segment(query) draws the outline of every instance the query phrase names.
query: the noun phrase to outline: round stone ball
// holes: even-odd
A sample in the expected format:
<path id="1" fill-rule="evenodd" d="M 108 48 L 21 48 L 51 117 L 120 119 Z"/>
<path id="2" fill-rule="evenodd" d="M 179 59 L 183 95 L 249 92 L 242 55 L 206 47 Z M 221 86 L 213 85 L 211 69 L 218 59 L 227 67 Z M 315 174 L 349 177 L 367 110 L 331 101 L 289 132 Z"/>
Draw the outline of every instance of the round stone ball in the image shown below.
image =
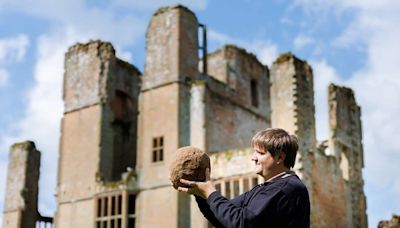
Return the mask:
<path id="1" fill-rule="evenodd" d="M 188 146 L 180 148 L 175 152 L 174 156 L 170 165 L 170 179 L 175 189 L 179 187 L 188 187 L 180 182 L 180 179 L 184 179 L 194 181 L 206 181 L 206 169 L 209 168 L 210 170 L 210 159 L 208 155 L 201 150 L 195 147 Z"/>

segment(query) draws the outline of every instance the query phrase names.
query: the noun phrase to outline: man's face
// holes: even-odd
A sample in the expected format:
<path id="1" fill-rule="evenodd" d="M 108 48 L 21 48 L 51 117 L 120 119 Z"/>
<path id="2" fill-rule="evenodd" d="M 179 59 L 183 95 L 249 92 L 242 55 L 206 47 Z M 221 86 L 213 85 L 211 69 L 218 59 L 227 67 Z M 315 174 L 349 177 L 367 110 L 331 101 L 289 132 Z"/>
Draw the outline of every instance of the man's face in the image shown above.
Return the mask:
<path id="1" fill-rule="evenodd" d="M 278 160 L 273 157 L 270 152 L 266 151 L 266 152 L 262 149 L 256 146 L 252 148 L 254 151 L 251 160 L 255 162 L 255 172 L 260 175 L 264 177 L 267 180 L 272 177 L 276 175 L 277 169 L 279 165 L 277 164 Z"/>

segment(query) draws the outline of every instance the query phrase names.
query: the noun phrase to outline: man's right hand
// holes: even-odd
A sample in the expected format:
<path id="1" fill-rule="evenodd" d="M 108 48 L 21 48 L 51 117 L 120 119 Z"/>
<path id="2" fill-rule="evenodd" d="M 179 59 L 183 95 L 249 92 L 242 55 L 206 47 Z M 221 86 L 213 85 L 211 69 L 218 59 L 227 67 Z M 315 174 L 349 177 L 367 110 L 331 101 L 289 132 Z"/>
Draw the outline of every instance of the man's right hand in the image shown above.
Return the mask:
<path id="1" fill-rule="evenodd" d="M 213 183 L 210 179 L 210 171 L 208 167 L 206 170 L 206 178 L 205 182 L 201 182 L 191 181 L 183 179 L 180 179 L 180 182 L 190 187 L 178 187 L 178 191 L 189 193 L 187 194 L 192 194 L 196 195 L 205 199 L 208 199 L 209 195 L 216 190 Z"/>

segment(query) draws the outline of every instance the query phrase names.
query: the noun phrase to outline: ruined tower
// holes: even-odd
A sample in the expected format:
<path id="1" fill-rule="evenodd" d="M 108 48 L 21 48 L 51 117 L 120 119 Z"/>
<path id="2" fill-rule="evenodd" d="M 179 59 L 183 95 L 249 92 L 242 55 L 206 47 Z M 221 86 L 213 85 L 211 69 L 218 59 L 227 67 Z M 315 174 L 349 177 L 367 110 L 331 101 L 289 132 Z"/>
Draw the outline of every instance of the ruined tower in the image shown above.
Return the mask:
<path id="1" fill-rule="evenodd" d="M 34 142 L 26 141 L 28 142 L 16 143 L 10 147 L 9 160 L 7 175 L 7 182 L 4 208 L 3 215 L 3 228 L 35 227 L 36 222 L 39 216 L 37 205 L 38 201 L 38 186 L 40 163 L 40 152 L 36 148 Z"/>
<path id="2" fill-rule="evenodd" d="M 300 139 L 299 148 L 294 169 L 296 170 L 309 189 L 312 187 L 311 176 L 311 162 L 308 156 L 314 152 L 316 147 L 315 116 L 313 81 L 312 69 L 306 62 L 299 59 L 290 53 L 285 53 L 280 56 L 273 64 L 271 68 L 271 107 L 272 111 L 271 118 L 272 127 L 277 127 L 282 128 L 293 134 L 297 135 Z"/>
<path id="3" fill-rule="evenodd" d="M 100 197 L 106 190 L 107 184 L 121 180 L 123 173 L 135 166 L 136 148 L 137 104 L 140 81 L 138 70 L 131 65 L 117 58 L 111 44 L 97 41 L 86 44 L 78 44 L 70 48 L 65 56 L 64 91 L 63 95 L 65 107 L 61 128 L 60 151 L 57 190 L 57 198 L 56 227 L 92 227 L 95 221 L 110 226 L 111 222 L 124 222 L 110 216 L 106 209 L 114 198 L 110 196 Z M 112 219 L 102 219 L 107 216 Z M 119 205 L 123 206 L 122 201 Z"/>
<path id="4" fill-rule="evenodd" d="M 347 224 L 351 227 L 367 227 L 366 200 L 363 189 L 364 183 L 362 176 L 362 169 L 364 165 L 361 122 L 361 110 L 356 102 L 352 89 L 331 84 L 329 87 L 329 120 L 330 132 L 328 144 L 334 155 L 342 172 L 342 176 L 345 183 L 346 212 Z"/>
<path id="5" fill-rule="evenodd" d="M 168 166 L 172 153 L 180 147 L 190 145 L 190 82 L 198 73 L 198 21 L 193 12 L 182 6 L 173 6 L 159 9 L 153 16 L 147 30 L 146 41 L 146 62 L 143 77 L 143 83 L 140 101 L 138 159 L 137 169 L 138 173 L 138 180 L 141 190 L 137 202 L 140 209 L 138 219 L 140 223 L 150 227 L 189 227 L 190 207 L 190 195 L 178 192 L 171 187 L 168 178 Z M 154 208 L 158 208 L 156 214 L 171 215 L 158 219 L 154 219 Z"/>

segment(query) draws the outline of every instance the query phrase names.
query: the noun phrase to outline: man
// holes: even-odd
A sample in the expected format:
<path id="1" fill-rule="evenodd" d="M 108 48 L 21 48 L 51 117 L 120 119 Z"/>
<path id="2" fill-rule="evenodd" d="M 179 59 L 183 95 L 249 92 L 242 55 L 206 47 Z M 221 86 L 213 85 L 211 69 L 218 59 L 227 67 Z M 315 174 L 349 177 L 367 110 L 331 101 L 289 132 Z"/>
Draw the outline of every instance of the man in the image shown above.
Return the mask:
<path id="1" fill-rule="evenodd" d="M 215 188 L 209 177 L 209 170 L 206 171 L 207 180 L 204 182 L 197 182 L 180 179 L 189 188 L 179 187 L 178 190 L 184 192 L 195 195 L 199 207 L 204 216 L 216 227 L 230 227 L 234 228 L 243 227 L 309 227 L 310 223 L 310 206 L 308 192 L 306 187 L 296 175 L 290 170 L 294 165 L 298 147 L 298 141 L 296 137 L 288 134 L 285 130 L 277 128 L 272 129 L 271 128 L 259 132 L 254 136 L 251 142 L 254 152 L 251 159 L 255 164 L 255 172 L 265 178 L 265 182 L 256 186 L 249 191 L 231 200 L 229 200 L 221 195 Z"/>

